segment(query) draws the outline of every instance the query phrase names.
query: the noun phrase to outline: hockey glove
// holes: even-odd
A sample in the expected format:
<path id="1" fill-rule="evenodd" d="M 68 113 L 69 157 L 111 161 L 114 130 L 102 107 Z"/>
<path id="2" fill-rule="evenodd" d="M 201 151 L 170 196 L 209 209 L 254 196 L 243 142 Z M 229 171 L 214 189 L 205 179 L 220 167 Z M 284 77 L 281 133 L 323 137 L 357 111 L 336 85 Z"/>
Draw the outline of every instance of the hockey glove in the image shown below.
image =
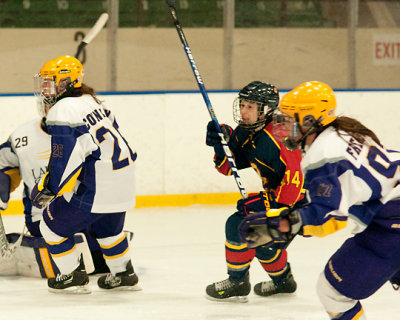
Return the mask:
<path id="1" fill-rule="evenodd" d="M 248 214 L 260 211 L 267 211 L 270 207 L 270 203 L 269 198 L 266 192 L 258 192 L 260 193 L 255 193 L 249 194 L 249 197 L 244 199 L 240 199 L 237 203 L 237 210 L 246 214 L 244 215 L 250 215 Z"/>
<path id="2" fill-rule="evenodd" d="M 210 121 L 207 125 L 206 145 L 214 147 L 215 155 L 216 153 L 217 158 L 223 159 L 225 157 L 225 153 L 222 146 L 221 139 L 217 131 L 214 121 Z M 226 142 L 228 142 L 230 137 L 233 133 L 233 129 L 228 125 L 222 124 L 220 126 L 225 138 Z"/>
<path id="3" fill-rule="evenodd" d="M 31 198 L 32 204 L 36 207 L 41 209 L 48 205 L 48 203 L 52 201 L 56 196 L 48 189 L 47 188 L 49 178 L 49 174 L 47 171 L 39 183 L 35 185 L 31 193 Z"/>
<path id="4" fill-rule="evenodd" d="M 261 245 L 269 247 L 275 244 L 286 243 L 290 242 L 301 229 L 301 221 L 300 214 L 296 211 L 291 211 L 286 207 L 278 209 L 273 209 L 266 211 L 256 212 L 249 215 L 243 220 L 239 226 L 239 233 L 242 241 L 247 243 L 249 248 L 253 248 Z M 281 223 L 283 219 L 286 219 L 290 227 L 288 231 L 280 231 L 281 227 Z"/>
<path id="5" fill-rule="evenodd" d="M 286 234 L 286 240 L 291 240 L 289 235 L 295 235 L 299 233 L 302 227 L 302 222 L 300 214 L 297 210 L 292 210 L 287 207 L 283 207 L 278 209 L 271 209 L 266 212 L 267 219 L 267 223 L 271 228 L 276 229 L 282 229 L 282 220 L 287 220 L 289 228 L 289 230 L 284 232 Z"/>
<path id="6" fill-rule="evenodd" d="M 221 145 L 221 139 L 217 131 L 217 129 L 214 121 L 210 121 L 207 125 L 206 145 L 214 147 L 220 145 Z M 233 130 L 229 125 L 221 124 L 220 126 L 226 140 L 229 141 L 229 137 L 233 134 Z"/>

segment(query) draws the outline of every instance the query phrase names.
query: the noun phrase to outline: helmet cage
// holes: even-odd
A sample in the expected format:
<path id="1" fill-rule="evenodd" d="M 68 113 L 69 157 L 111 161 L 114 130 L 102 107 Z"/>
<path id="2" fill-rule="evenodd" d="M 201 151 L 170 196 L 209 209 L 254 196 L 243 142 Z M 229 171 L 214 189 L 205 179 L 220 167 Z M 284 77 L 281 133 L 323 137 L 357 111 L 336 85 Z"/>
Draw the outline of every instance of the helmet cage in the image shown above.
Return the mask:
<path id="1" fill-rule="evenodd" d="M 281 113 L 281 112 L 277 110 L 273 114 L 272 118 L 273 124 L 273 135 L 275 139 L 282 143 L 289 137 L 297 137 L 298 135 L 299 127 L 297 122 L 293 121 L 293 120 L 289 115 Z"/>
<path id="2" fill-rule="evenodd" d="M 258 131 L 264 127 L 267 116 L 272 110 L 267 106 L 257 101 L 250 100 L 237 97 L 233 103 L 233 118 L 236 123 L 241 127 L 251 131 Z M 247 123 L 243 120 L 241 112 L 241 101 L 248 101 L 257 104 L 258 113 L 257 120 L 252 123 Z"/>
<path id="3" fill-rule="evenodd" d="M 77 81 L 71 82 L 70 77 L 67 77 L 59 80 L 58 87 L 57 84 L 57 80 L 55 76 L 51 77 L 44 77 L 37 73 L 34 77 L 34 94 L 37 99 L 37 106 L 38 112 L 41 117 L 46 117 L 46 106 L 51 107 L 62 98 L 68 95 L 73 89 L 74 85 Z"/>
<path id="4" fill-rule="evenodd" d="M 286 148 L 290 150 L 294 150 L 304 143 L 306 138 L 311 134 L 317 131 L 317 129 L 321 127 L 321 118 L 316 120 L 313 115 L 308 115 L 302 118 L 302 124 L 300 124 L 300 118 L 298 113 L 294 113 L 294 117 L 287 114 L 284 114 L 278 111 L 273 114 L 273 134 L 276 139 L 284 144 Z"/>
<path id="5" fill-rule="evenodd" d="M 40 116 L 45 116 L 46 111 L 46 107 L 51 107 L 58 101 L 63 98 L 73 95 L 74 88 L 81 88 L 84 74 L 83 66 L 79 60 L 70 56 L 62 56 L 55 59 L 47 61 L 40 70 L 39 74 L 35 75 L 34 80 L 34 90 L 38 105 L 37 105 Z"/>

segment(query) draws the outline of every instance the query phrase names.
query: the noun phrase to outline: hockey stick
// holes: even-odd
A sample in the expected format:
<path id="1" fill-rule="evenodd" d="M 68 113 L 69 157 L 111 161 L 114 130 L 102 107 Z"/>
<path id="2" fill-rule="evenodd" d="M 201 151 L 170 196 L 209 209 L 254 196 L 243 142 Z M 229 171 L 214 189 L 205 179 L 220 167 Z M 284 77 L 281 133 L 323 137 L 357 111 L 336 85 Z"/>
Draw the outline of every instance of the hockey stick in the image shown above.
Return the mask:
<path id="1" fill-rule="evenodd" d="M 75 58 L 79 59 L 78 58 L 83 49 L 94 39 L 104 26 L 108 20 L 108 16 L 109 17 L 107 13 L 103 13 L 99 18 L 91 29 L 88 33 L 83 39 L 79 45 L 76 52 L 75 57 Z"/>
<path id="2" fill-rule="evenodd" d="M 165 0 L 168 6 L 176 29 L 183 46 L 191 67 L 194 74 L 195 78 L 204 100 L 211 118 L 214 122 L 219 136 L 220 136 L 223 149 L 227 158 L 229 164 L 232 171 L 232 174 L 235 179 L 236 183 L 243 198 L 247 198 L 246 192 L 243 186 L 239 175 L 231 152 L 227 144 L 227 142 L 217 119 L 206 90 L 204 84 L 194 60 L 191 50 L 184 34 L 180 23 L 177 18 L 175 6 L 175 0 Z"/>

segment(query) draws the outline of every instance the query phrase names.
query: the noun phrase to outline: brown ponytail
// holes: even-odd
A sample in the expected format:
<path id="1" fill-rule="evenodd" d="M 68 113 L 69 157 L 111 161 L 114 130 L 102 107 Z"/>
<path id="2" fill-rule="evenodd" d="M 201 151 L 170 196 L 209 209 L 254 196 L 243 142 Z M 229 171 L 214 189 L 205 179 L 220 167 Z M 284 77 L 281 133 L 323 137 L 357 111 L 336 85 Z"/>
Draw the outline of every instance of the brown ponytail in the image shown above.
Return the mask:
<path id="1" fill-rule="evenodd" d="M 340 136 L 339 130 L 344 131 L 357 140 L 361 143 L 365 143 L 367 135 L 369 137 L 378 144 L 381 145 L 380 141 L 374 132 L 363 125 L 362 123 L 355 119 L 348 117 L 342 116 L 338 116 L 332 124 Z"/>
<path id="2" fill-rule="evenodd" d="M 86 84 L 82 83 L 82 86 L 79 88 L 74 88 L 72 94 L 72 96 L 79 96 L 84 94 L 88 94 L 91 95 L 94 100 L 99 104 L 101 104 L 102 101 L 97 98 L 95 92 L 95 90 L 91 87 L 87 86 Z"/>

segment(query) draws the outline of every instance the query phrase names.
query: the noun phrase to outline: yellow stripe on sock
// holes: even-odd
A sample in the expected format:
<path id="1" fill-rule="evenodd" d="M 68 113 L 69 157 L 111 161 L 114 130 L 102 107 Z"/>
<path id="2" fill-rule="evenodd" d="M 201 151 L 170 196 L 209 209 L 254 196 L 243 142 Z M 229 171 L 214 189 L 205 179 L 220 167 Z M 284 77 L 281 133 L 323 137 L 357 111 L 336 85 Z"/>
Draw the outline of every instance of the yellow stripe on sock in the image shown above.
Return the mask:
<path id="1" fill-rule="evenodd" d="M 109 249 L 113 247 L 114 247 L 120 243 L 124 240 L 125 240 L 126 237 L 125 234 L 120 238 L 118 239 L 113 243 L 109 245 L 104 245 L 100 244 L 100 247 L 104 249 Z"/>
<path id="2" fill-rule="evenodd" d="M 76 249 L 76 245 L 74 245 L 70 250 L 57 254 L 52 254 L 53 259 L 54 258 L 57 258 L 65 256 L 69 254 L 75 250 Z"/>
<path id="3" fill-rule="evenodd" d="M 115 255 L 111 256 L 106 256 L 104 253 L 103 256 L 106 260 L 107 259 L 111 260 L 112 259 L 118 258 L 125 255 L 129 249 L 129 248 L 130 247 L 126 248 L 126 250 L 120 254 Z"/>
<path id="4" fill-rule="evenodd" d="M 230 249 L 237 250 L 241 250 L 247 248 L 247 244 L 245 243 L 246 244 L 235 245 L 230 243 L 226 241 L 224 245 Z"/>
<path id="5" fill-rule="evenodd" d="M 240 269 L 246 267 L 250 265 L 252 261 L 250 261 L 244 264 L 239 265 L 235 265 L 228 263 L 227 264 L 228 267 L 232 269 Z"/>
<path id="6" fill-rule="evenodd" d="M 280 255 L 281 251 L 282 250 L 278 249 L 274 257 L 269 260 L 263 260 L 259 259 L 260 262 L 266 264 L 270 263 L 277 259 L 278 256 Z"/>

